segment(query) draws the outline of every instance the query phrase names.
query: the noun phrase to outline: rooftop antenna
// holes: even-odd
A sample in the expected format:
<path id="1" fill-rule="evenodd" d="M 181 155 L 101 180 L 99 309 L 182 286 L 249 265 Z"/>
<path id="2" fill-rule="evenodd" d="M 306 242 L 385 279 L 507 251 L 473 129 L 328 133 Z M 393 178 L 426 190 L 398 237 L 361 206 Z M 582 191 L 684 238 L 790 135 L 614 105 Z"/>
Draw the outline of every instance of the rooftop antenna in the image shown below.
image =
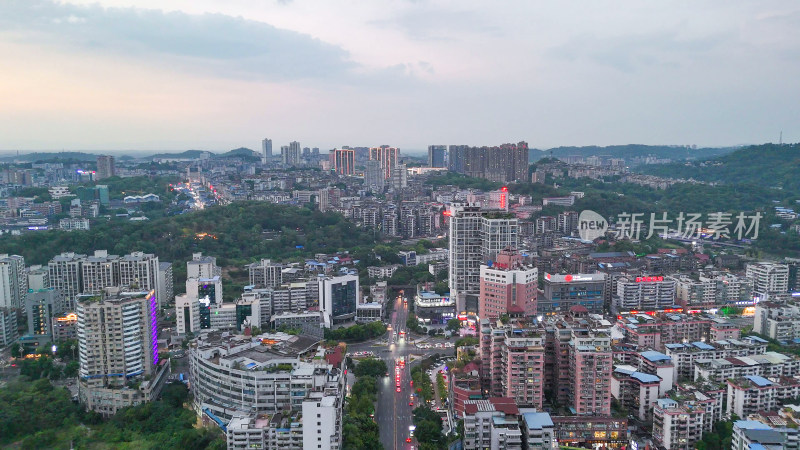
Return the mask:
<path id="1" fill-rule="evenodd" d="M 782 145 L 782 129 L 780 132 L 779 143 L 779 145 Z"/>

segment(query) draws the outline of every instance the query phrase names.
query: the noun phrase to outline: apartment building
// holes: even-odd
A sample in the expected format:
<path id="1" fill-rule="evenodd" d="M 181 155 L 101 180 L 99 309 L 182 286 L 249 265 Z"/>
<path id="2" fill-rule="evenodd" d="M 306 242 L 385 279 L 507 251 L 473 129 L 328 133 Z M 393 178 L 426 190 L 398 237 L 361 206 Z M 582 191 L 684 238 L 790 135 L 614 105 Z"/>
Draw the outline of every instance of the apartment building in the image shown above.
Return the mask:
<path id="1" fill-rule="evenodd" d="M 665 344 L 715 340 L 719 340 L 720 334 L 712 334 L 712 322 L 719 330 L 720 324 L 716 322 L 714 317 L 703 314 L 684 314 L 677 312 L 654 312 L 650 314 L 639 313 L 619 315 L 617 323 L 624 336 L 624 341 L 639 348 L 651 348 L 661 351 L 665 349 Z M 740 330 L 735 327 L 725 327 L 723 335 L 728 338 L 735 339 L 740 338 Z"/>
<path id="2" fill-rule="evenodd" d="M 77 328 L 79 363 L 80 402 L 87 408 L 107 416 L 115 414 L 119 409 L 156 399 L 169 373 L 170 366 L 169 361 L 159 361 L 157 337 L 158 330 L 157 303 L 154 292 L 122 292 L 117 288 L 108 288 L 98 295 L 80 295 L 77 300 Z M 137 388 L 129 383 L 140 380 Z"/>
<path id="3" fill-rule="evenodd" d="M 796 302 L 792 301 L 785 303 L 777 303 L 769 301 L 759 302 L 756 306 L 753 331 L 781 342 L 790 342 L 800 338 L 800 308 Z"/>
<path id="4" fill-rule="evenodd" d="M 673 308 L 675 301 L 675 293 L 676 281 L 660 276 L 638 276 L 636 277 L 620 277 L 616 283 L 616 294 L 612 298 L 612 313 L 636 311 L 656 311 Z"/>
<path id="5" fill-rule="evenodd" d="M 522 449 L 522 432 L 520 428 L 520 411 L 512 398 L 491 397 L 486 400 L 468 400 L 465 404 L 465 413 L 463 418 L 464 428 L 464 447 L 496 450 L 515 449 Z"/>
<path id="6" fill-rule="evenodd" d="M 732 357 L 738 357 L 760 355 L 765 354 L 767 347 L 767 343 L 761 339 L 756 340 L 748 339 L 739 340 L 732 339 L 728 340 L 718 340 L 706 342 L 677 343 L 665 344 L 665 354 L 669 356 L 675 365 L 675 379 L 694 379 L 694 362 L 700 360 L 711 360 Z"/>
<path id="7" fill-rule="evenodd" d="M 522 257 L 516 250 L 505 249 L 498 254 L 496 260 L 489 265 L 484 264 L 480 265 L 480 293 L 478 311 L 479 317 L 484 318 L 499 317 L 510 312 L 518 314 L 523 314 L 527 317 L 533 317 L 537 315 L 537 307 L 538 271 L 536 267 L 523 265 Z"/>
<path id="8" fill-rule="evenodd" d="M 776 377 L 789 377 L 800 375 L 800 358 L 775 352 L 767 352 L 757 355 L 732 357 L 713 359 L 696 359 L 694 367 L 694 380 L 700 379 L 723 383 L 727 379 L 749 376 Z"/>
<path id="9" fill-rule="evenodd" d="M 746 268 L 746 276 L 753 280 L 753 294 L 758 296 L 763 300 L 767 300 L 778 295 L 787 294 L 789 286 L 789 266 L 784 264 L 779 264 L 763 262 L 748 264 Z"/>
<path id="10" fill-rule="evenodd" d="M 656 401 L 659 397 L 659 387 L 662 380 L 659 376 L 637 371 L 635 367 L 628 365 L 617 365 L 612 373 L 610 385 L 612 397 L 617 400 L 619 404 L 631 411 L 635 411 L 637 418 L 644 422 L 651 422 L 653 406 Z"/>
<path id="11" fill-rule="evenodd" d="M 26 274 L 24 257 L 17 255 L 0 254 L 0 308 L 17 309 L 24 309 L 26 295 L 28 291 L 28 279 Z"/>
<path id="12" fill-rule="evenodd" d="M 778 408 L 778 399 L 794 398 L 800 395 L 800 379 L 794 377 L 766 378 L 754 375 L 750 375 L 741 378 L 727 379 L 727 392 L 726 415 L 728 417 L 735 413 L 738 417 L 745 417 L 759 411 L 770 411 Z"/>

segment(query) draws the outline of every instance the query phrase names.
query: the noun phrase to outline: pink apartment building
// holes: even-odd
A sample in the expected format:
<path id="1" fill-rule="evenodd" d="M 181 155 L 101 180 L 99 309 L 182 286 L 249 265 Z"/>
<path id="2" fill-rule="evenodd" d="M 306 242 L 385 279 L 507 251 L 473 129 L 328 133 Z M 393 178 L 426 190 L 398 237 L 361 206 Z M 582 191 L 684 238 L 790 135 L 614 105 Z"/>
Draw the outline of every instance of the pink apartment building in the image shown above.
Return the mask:
<path id="1" fill-rule="evenodd" d="M 480 318 L 497 318 L 504 314 L 520 314 L 526 317 L 534 317 L 537 313 L 537 301 L 538 271 L 535 267 L 524 265 L 521 254 L 513 250 L 507 249 L 501 251 L 491 265 L 480 265 L 480 292 L 478 312 Z"/>

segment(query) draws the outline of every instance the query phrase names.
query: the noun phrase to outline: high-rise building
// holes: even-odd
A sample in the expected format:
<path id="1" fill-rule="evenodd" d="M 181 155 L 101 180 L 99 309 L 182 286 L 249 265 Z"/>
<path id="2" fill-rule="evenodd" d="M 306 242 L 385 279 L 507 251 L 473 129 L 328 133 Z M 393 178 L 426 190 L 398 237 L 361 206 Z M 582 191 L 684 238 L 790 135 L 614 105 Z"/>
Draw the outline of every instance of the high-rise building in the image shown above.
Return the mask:
<path id="1" fill-rule="evenodd" d="M 408 172 L 406 164 L 397 164 L 392 170 L 392 175 L 391 179 L 392 187 L 396 192 L 407 187 L 408 183 Z"/>
<path id="2" fill-rule="evenodd" d="M 268 138 L 264 138 L 262 141 L 262 156 L 261 158 L 262 164 L 266 164 L 270 160 L 272 156 L 272 140 Z"/>
<path id="3" fill-rule="evenodd" d="M 82 293 L 82 264 L 86 257 L 85 255 L 66 252 L 54 257 L 48 264 L 49 275 L 51 286 L 62 293 L 62 311 L 75 311 L 75 300 L 78 294 Z"/>
<path id="4" fill-rule="evenodd" d="M 54 320 L 61 311 L 59 310 L 61 299 L 60 293 L 52 289 L 29 291 L 26 300 L 27 326 L 27 331 L 28 335 L 41 336 L 53 336 L 53 330 Z"/>
<path id="5" fill-rule="evenodd" d="M 175 295 L 176 321 L 177 334 L 184 335 L 189 332 L 196 333 L 201 329 L 200 322 L 200 303 L 198 299 L 186 294 Z"/>
<path id="6" fill-rule="evenodd" d="M 536 303 L 538 283 L 538 270 L 532 266 L 527 266 L 523 264 L 521 255 L 515 251 L 508 249 L 500 252 L 493 263 L 480 265 L 480 292 L 478 314 L 480 318 L 496 318 L 506 314 L 524 314 L 527 318 L 536 316 Z"/>
<path id="7" fill-rule="evenodd" d="M 383 175 L 382 169 L 380 161 L 374 160 L 370 160 L 366 162 L 364 187 L 374 193 L 381 193 L 384 191 L 385 183 L 385 178 Z"/>
<path id="8" fill-rule="evenodd" d="M 295 165 L 300 164 L 302 157 L 301 148 L 300 143 L 296 141 L 291 141 L 289 147 L 289 165 Z"/>
<path id="9" fill-rule="evenodd" d="M 170 262 L 160 262 L 158 264 L 158 275 L 156 293 L 158 299 L 161 305 L 170 304 L 174 299 L 174 283 L 172 263 Z"/>
<path id="10" fill-rule="evenodd" d="M 761 297 L 762 300 L 767 299 L 776 295 L 788 293 L 789 269 L 788 265 L 762 262 L 758 263 L 748 264 L 746 270 L 746 277 L 753 279 L 753 294 Z"/>
<path id="11" fill-rule="evenodd" d="M 282 282 L 282 271 L 285 266 L 278 263 L 274 263 L 269 259 L 261 259 L 260 262 L 250 264 L 246 266 L 249 273 L 249 283 L 256 288 L 272 288 L 280 286 Z"/>
<path id="12" fill-rule="evenodd" d="M 446 156 L 447 150 L 447 146 L 443 145 L 429 145 L 428 148 L 428 163 L 429 167 L 436 168 L 446 168 L 447 166 Z"/>
<path id="13" fill-rule="evenodd" d="M 28 288 L 28 279 L 25 270 L 25 266 L 24 257 L 17 255 L 0 254 L 0 308 L 21 309 L 25 307 L 25 299 Z"/>
<path id="14" fill-rule="evenodd" d="M 106 250 L 95 250 L 94 255 L 82 259 L 81 263 L 81 293 L 90 294 L 100 294 L 105 288 L 120 286 L 120 258 L 116 255 L 109 255 Z"/>
<path id="15" fill-rule="evenodd" d="M 331 151 L 333 160 L 332 164 L 335 172 L 340 175 L 354 175 L 355 159 L 355 152 L 351 149 L 335 149 Z"/>
<path id="16" fill-rule="evenodd" d="M 357 275 L 342 275 L 344 276 L 320 278 L 318 290 L 320 310 L 324 313 L 325 325 L 329 327 L 336 324 L 354 321 L 360 292 L 359 283 L 359 279 Z"/>
<path id="17" fill-rule="evenodd" d="M 98 155 L 96 159 L 97 164 L 96 179 L 99 180 L 115 176 L 116 175 L 115 168 L 115 160 L 114 156 L 104 155 Z"/>
<path id="18" fill-rule="evenodd" d="M 493 211 L 485 211 L 475 205 L 453 204 L 445 213 L 449 218 L 449 280 L 452 297 L 456 298 L 458 311 L 478 312 L 477 296 L 480 290 L 480 266 L 490 260 L 494 260 L 501 250 L 508 248 L 518 248 L 518 220 L 510 215 Z M 467 301 L 466 294 L 474 294 L 475 302 Z"/>
<path id="19" fill-rule="evenodd" d="M 17 320 L 17 311 L 6 308 L 0 308 L 0 348 L 5 348 L 13 344 L 18 339 Z"/>
<path id="20" fill-rule="evenodd" d="M 118 409 L 144 402 L 157 397 L 169 371 L 169 361 L 163 361 L 159 368 L 157 302 L 154 291 L 146 292 L 123 293 L 113 287 L 98 295 L 81 295 L 77 302 L 79 366 L 80 387 L 79 391 L 80 401 L 89 409 L 105 415 L 114 415 Z M 127 388 L 128 382 L 142 379 L 139 389 Z"/>
<path id="21" fill-rule="evenodd" d="M 369 159 L 379 161 L 383 174 L 384 179 L 389 179 L 392 175 L 392 171 L 398 163 L 400 149 L 386 145 L 383 145 L 379 147 L 373 147 L 369 149 Z"/>
<path id="22" fill-rule="evenodd" d="M 158 287 L 158 280 L 159 262 L 158 257 L 153 254 L 145 254 L 142 252 L 134 252 L 124 256 L 120 260 L 120 285 L 125 286 L 132 290 L 143 291 L 155 291 L 157 301 L 160 308 L 165 302 L 162 298 L 163 292 L 159 292 Z"/>
<path id="23" fill-rule="evenodd" d="M 487 147 L 473 147 L 462 145 L 450 145 L 448 152 L 448 169 L 452 171 L 470 176 L 482 178 L 498 182 L 528 182 L 528 161 L 529 155 L 527 142 L 520 142 L 516 144 L 503 144 L 499 146 Z"/>
<path id="24" fill-rule="evenodd" d="M 282 164 L 286 165 L 290 165 L 291 164 L 291 160 L 290 155 L 289 146 L 281 146 L 281 154 L 280 152 L 281 160 Z"/>

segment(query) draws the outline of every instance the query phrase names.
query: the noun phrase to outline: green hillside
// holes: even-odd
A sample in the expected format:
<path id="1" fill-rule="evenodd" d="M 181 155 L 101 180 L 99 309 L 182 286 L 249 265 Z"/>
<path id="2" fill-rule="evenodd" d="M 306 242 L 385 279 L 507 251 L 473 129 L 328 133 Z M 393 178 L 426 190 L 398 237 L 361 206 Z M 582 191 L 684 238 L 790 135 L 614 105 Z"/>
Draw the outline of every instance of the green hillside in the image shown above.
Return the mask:
<path id="1" fill-rule="evenodd" d="M 260 161 L 260 155 L 252 150 L 247 148 L 242 147 L 240 148 L 234 149 L 219 155 L 215 156 L 215 158 L 239 158 L 246 161 L 255 162 Z"/>
<path id="2" fill-rule="evenodd" d="M 800 194 L 800 144 L 779 145 L 775 144 L 765 144 L 740 149 L 732 153 L 716 158 L 690 162 L 648 166 L 640 168 L 643 173 L 674 178 L 692 178 L 703 181 L 730 184 L 749 184 L 767 187 L 776 187 Z"/>
<path id="3" fill-rule="evenodd" d="M 594 156 L 603 156 L 613 158 L 630 158 L 651 156 L 659 158 L 682 160 L 706 159 L 726 154 L 736 150 L 732 147 L 714 148 L 699 148 L 695 149 L 675 146 L 629 144 L 627 145 L 616 145 L 603 147 L 595 146 L 571 147 L 559 147 L 543 150 L 533 149 L 530 153 L 530 161 L 534 162 L 546 157 L 564 158 L 570 156 L 579 156 L 583 157 Z"/>

